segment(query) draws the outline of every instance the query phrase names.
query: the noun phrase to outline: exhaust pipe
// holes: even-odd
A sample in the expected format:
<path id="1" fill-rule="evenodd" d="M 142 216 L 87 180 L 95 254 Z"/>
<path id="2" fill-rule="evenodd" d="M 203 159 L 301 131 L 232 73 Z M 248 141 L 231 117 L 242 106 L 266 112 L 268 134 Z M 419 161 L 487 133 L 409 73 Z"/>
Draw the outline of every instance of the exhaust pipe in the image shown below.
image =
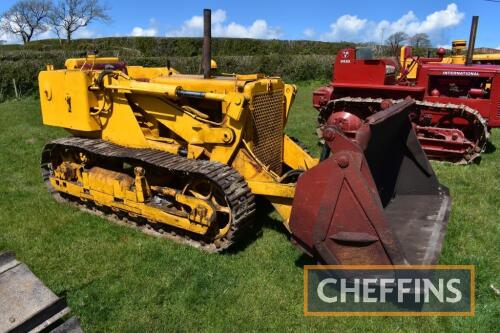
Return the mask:
<path id="1" fill-rule="evenodd" d="M 202 65 L 204 73 L 204 79 L 209 79 L 211 72 L 211 9 L 204 9 L 204 27 L 203 50 L 203 56 Z"/>
<path id="2" fill-rule="evenodd" d="M 478 24 L 479 16 L 473 16 L 472 21 L 471 29 L 470 33 L 469 42 L 466 59 L 466 65 L 472 65 L 473 57 L 474 50 Z"/>

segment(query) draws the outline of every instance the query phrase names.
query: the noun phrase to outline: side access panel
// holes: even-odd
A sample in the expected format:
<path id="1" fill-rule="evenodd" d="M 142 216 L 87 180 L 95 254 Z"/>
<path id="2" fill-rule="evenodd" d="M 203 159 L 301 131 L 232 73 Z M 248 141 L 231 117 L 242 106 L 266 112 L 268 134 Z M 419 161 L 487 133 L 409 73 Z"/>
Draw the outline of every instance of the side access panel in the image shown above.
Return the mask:
<path id="1" fill-rule="evenodd" d="M 93 94 L 87 89 L 91 84 L 91 75 L 87 72 L 76 70 L 51 70 L 40 72 L 38 80 L 39 80 L 40 99 L 43 123 L 47 125 L 65 128 L 80 131 L 97 131 L 101 129 L 99 122 L 97 117 L 91 116 L 91 107 L 97 107 L 97 101 Z"/>

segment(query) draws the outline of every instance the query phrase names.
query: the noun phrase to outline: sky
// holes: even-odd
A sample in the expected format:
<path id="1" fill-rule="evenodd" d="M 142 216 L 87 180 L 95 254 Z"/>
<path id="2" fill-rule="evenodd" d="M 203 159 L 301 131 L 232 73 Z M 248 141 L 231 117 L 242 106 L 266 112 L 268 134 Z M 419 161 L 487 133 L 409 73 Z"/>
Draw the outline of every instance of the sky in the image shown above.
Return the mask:
<path id="1" fill-rule="evenodd" d="M 112 21 L 104 24 L 97 22 L 76 32 L 75 38 L 92 38 L 112 36 L 178 36 L 201 37 L 203 24 L 202 17 L 203 8 L 212 8 L 212 33 L 214 37 L 233 37 L 275 39 L 296 39 L 332 41 L 374 42 L 379 43 L 396 31 L 406 32 L 410 36 L 417 33 L 428 33 L 434 46 L 450 46 L 453 39 L 468 39 L 472 15 L 480 15 L 476 47 L 490 47 L 500 49 L 500 35 L 498 31 L 500 15 L 500 3 L 495 0 L 428 0 L 400 1 L 386 0 L 364 1 L 329 0 L 287 1 L 273 0 L 233 1 L 198 1 L 122 0 L 116 1 L 102 0 L 108 6 Z M 0 14 L 5 11 L 17 1 L 14 0 L 0 0 Z M 53 32 L 49 31 L 36 36 L 37 39 L 54 38 Z M 0 39 L 18 43 L 14 37 L 0 33 Z"/>

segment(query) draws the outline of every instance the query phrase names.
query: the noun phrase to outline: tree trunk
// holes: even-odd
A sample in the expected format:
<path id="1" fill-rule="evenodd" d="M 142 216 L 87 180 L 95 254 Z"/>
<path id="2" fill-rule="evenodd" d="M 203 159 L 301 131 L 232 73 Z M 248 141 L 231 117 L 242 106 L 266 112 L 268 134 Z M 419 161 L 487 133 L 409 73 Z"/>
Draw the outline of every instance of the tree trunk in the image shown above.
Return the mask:
<path id="1" fill-rule="evenodd" d="M 66 40 L 68 44 L 71 42 L 71 34 L 73 34 L 69 31 L 66 31 Z"/>
<path id="2" fill-rule="evenodd" d="M 58 39 L 59 45 L 62 45 L 61 33 L 60 32 L 56 27 L 55 31 Z"/>

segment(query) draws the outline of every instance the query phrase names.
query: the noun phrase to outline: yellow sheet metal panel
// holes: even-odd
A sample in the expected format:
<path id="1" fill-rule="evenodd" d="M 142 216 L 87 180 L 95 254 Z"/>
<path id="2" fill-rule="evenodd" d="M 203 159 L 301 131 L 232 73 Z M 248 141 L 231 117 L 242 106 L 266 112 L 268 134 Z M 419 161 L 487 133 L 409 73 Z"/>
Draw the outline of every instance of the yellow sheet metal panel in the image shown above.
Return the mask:
<path id="1" fill-rule="evenodd" d="M 68 59 L 65 61 L 65 65 L 66 69 L 78 69 L 85 65 L 89 65 L 90 66 L 98 64 L 104 64 L 115 63 L 120 61 L 119 58 L 113 57 L 97 57 L 94 55 L 89 55 L 88 57 L 84 58 L 76 58 Z"/>
<path id="2" fill-rule="evenodd" d="M 235 77 L 214 77 L 210 79 L 204 79 L 202 75 L 194 75 L 175 74 L 168 76 L 160 76 L 152 79 L 151 82 L 179 86 L 186 90 L 201 91 L 205 92 L 220 93 L 224 94 L 237 91 L 237 81 Z"/>
<path id="3" fill-rule="evenodd" d="M 491 61 L 500 61 L 500 53 L 492 53 L 490 54 L 475 54 L 473 57 L 473 61 L 486 61 L 484 62 Z"/>
<path id="4" fill-rule="evenodd" d="M 175 69 L 171 68 L 169 69 L 165 67 L 154 67 L 148 68 L 150 67 L 134 66 L 127 66 L 127 74 L 132 78 L 136 80 L 150 80 L 162 76 L 167 76 L 179 73 Z"/>
<path id="5" fill-rule="evenodd" d="M 301 147 L 295 142 L 286 135 L 284 135 L 284 163 L 293 169 L 298 169 L 307 170 L 315 166 L 319 163 L 319 160 L 314 158 L 310 155 Z"/>
<path id="6" fill-rule="evenodd" d="M 262 181 L 247 181 L 248 184 L 253 193 L 259 195 L 280 197 L 293 199 L 295 192 L 295 184 L 283 184 L 270 181 L 266 182 Z"/>
<path id="7" fill-rule="evenodd" d="M 40 99 L 43 123 L 46 125 L 56 126 L 79 131 L 97 131 L 101 129 L 99 121 L 96 117 L 91 116 L 91 107 L 97 106 L 97 102 L 93 94 L 87 90 L 91 84 L 91 80 L 88 73 L 79 71 L 69 71 L 60 70 L 56 71 L 42 71 L 39 75 L 39 81 Z"/>
<path id="8" fill-rule="evenodd" d="M 106 140 L 123 146 L 135 148 L 148 148 L 149 145 L 125 95 L 120 93 L 115 93 L 113 96 L 113 108 L 112 112 L 105 114 L 101 116 L 101 121 L 103 125 L 102 138 Z"/>

